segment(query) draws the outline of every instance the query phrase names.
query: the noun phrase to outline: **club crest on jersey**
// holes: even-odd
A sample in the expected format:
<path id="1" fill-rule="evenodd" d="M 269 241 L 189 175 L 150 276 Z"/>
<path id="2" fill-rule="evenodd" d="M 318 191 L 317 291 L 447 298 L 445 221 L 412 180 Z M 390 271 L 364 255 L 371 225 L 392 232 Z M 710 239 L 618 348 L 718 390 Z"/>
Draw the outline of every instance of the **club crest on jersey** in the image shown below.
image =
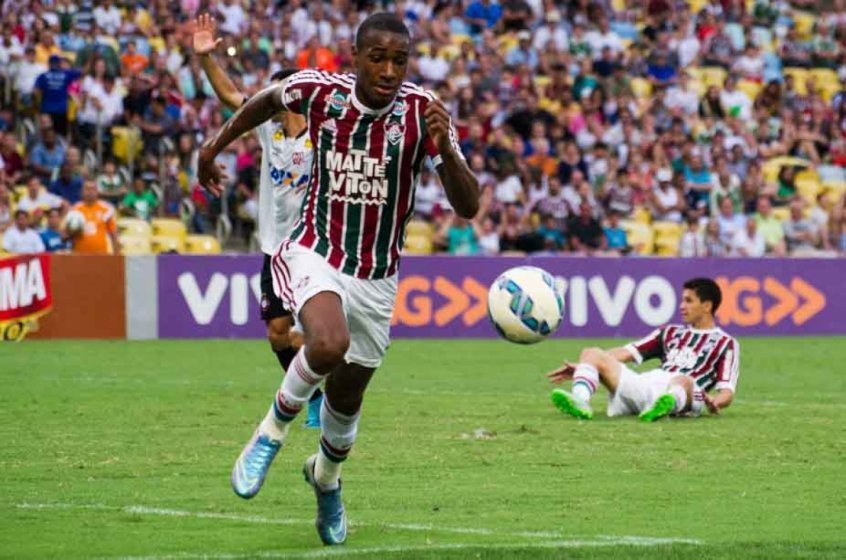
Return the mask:
<path id="1" fill-rule="evenodd" d="M 328 103 L 330 108 L 335 111 L 341 111 L 345 109 L 349 108 L 350 105 L 347 94 L 340 91 L 336 91 L 328 97 Z"/>
<path id="2" fill-rule="evenodd" d="M 403 100 L 397 100 L 394 104 L 391 114 L 393 116 L 402 117 L 408 110 L 408 104 Z"/>
<path id="3" fill-rule="evenodd" d="M 396 144 L 403 137 L 405 130 L 405 126 L 397 122 L 389 122 L 385 128 L 386 136 L 388 140 L 391 144 Z"/>

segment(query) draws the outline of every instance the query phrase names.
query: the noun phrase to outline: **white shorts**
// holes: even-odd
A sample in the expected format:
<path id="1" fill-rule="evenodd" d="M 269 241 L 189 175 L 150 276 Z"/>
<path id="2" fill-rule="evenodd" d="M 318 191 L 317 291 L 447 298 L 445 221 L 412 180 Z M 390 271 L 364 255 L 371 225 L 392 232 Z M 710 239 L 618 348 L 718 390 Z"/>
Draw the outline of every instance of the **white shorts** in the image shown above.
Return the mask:
<path id="1" fill-rule="evenodd" d="M 621 373 L 617 390 L 609 398 L 606 414 L 610 417 L 626 415 L 636 415 L 648 409 L 660 395 L 667 392 L 671 375 L 661 369 L 656 369 L 640 374 L 633 371 L 626 366 L 621 364 Z"/>
<path id="2" fill-rule="evenodd" d="M 322 292 L 335 292 L 341 299 L 350 337 L 350 345 L 344 361 L 370 368 L 378 368 L 389 345 L 389 336 L 397 289 L 397 274 L 388 278 L 371 280 L 355 278 L 334 268 L 320 255 L 293 242 L 283 241 L 272 263 L 274 286 L 276 294 L 295 315 L 298 320 L 301 308 L 309 299 Z"/>

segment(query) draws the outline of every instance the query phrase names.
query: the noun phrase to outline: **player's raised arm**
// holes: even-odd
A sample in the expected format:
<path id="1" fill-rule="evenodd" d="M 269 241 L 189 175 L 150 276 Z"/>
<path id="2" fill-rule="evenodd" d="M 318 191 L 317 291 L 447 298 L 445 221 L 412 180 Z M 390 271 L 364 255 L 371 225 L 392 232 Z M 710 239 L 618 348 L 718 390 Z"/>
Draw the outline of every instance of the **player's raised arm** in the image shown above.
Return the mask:
<path id="1" fill-rule="evenodd" d="M 233 141 L 242 135 L 268 120 L 285 108 L 282 97 L 284 89 L 284 83 L 269 86 L 248 100 L 221 128 L 214 136 L 205 142 L 199 151 L 198 164 L 198 180 L 202 186 L 218 196 L 224 192 L 221 184 L 226 178 L 221 169 L 215 163 L 216 156 Z"/>
<path id="2" fill-rule="evenodd" d="M 234 84 L 213 57 L 213 53 L 222 40 L 216 37 L 216 23 L 213 17 L 208 14 L 201 14 L 193 23 L 193 34 L 192 39 L 194 52 L 198 56 L 200 63 L 218 98 L 231 109 L 236 110 L 245 102 L 246 97 Z"/>
<path id="3" fill-rule="evenodd" d="M 478 181 L 468 166 L 457 145 L 454 131 L 450 122 L 449 115 L 440 100 L 434 100 L 429 103 L 424 112 L 428 133 L 439 155 L 436 159 L 436 167 L 448 199 L 457 214 L 464 218 L 471 219 L 478 213 L 480 191 Z"/>

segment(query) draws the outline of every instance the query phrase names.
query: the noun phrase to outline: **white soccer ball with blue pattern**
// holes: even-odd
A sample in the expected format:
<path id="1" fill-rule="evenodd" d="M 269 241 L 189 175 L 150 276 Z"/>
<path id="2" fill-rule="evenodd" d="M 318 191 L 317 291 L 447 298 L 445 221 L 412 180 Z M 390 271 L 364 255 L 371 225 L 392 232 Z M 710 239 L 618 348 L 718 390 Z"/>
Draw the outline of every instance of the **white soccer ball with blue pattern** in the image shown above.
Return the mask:
<path id="1" fill-rule="evenodd" d="M 520 266 L 505 271 L 491 285 L 488 295 L 488 314 L 494 326 L 500 335 L 509 341 L 522 344 L 531 344 L 539 342 L 554 332 L 561 322 L 564 306 L 563 298 L 556 287 L 555 279 L 547 272 L 537 267 L 529 266 Z"/>

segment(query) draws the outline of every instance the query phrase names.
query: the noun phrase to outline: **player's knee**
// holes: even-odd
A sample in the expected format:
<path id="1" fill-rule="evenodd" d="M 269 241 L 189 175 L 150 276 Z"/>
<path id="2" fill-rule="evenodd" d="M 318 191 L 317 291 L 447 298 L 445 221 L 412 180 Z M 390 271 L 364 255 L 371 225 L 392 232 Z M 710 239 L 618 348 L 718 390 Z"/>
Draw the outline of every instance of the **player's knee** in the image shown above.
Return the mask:
<path id="1" fill-rule="evenodd" d="M 316 370 L 329 370 L 342 363 L 345 355 L 349 346 L 349 335 L 345 332 L 329 332 L 322 336 L 317 336 L 307 346 L 309 364 Z"/>
<path id="2" fill-rule="evenodd" d="M 275 320 L 269 322 L 267 326 L 267 338 L 273 351 L 277 352 L 285 350 L 291 346 L 289 334 L 290 329 L 288 324 L 283 320 Z"/>
<path id="3" fill-rule="evenodd" d="M 581 354 L 579 360 L 580 363 L 584 363 L 592 365 L 597 368 L 603 364 L 607 355 L 602 349 L 595 347 L 584 348 Z"/>
<path id="4" fill-rule="evenodd" d="M 671 383 L 678 385 L 684 388 L 687 392 L 691 392 L 693 390 L 694 386 L 693 380 L 687 376 L 678 376 L 672 379 Z"/>

